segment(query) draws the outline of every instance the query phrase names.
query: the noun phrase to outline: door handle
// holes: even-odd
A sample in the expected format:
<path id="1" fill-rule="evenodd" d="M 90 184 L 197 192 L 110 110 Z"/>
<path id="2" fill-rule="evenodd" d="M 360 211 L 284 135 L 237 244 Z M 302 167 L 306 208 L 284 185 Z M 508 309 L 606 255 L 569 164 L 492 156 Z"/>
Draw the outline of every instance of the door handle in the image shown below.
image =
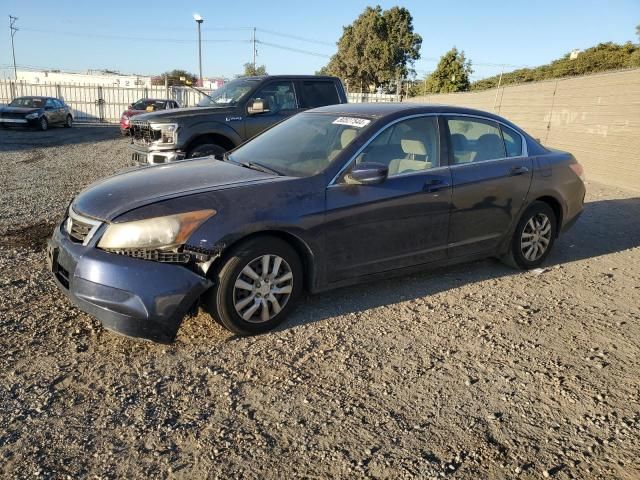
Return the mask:
<path id="1" fill-rule="evenodd" d="M 435 192 L 442 189 L 447 187 L 448 185 L 444 180 L 437 178 L 433 178 L 435 179 L 430 179 L 425 182 L 423 189 L 423 191 L 428 193 Z"/>
<path id="2" fill-rule="evenodd" d="M 511 176 L 515 176 L 524 174 L 529 172 L 528 168 L 524 166 L 517 166 L 510 169 L 509 174 Z"/>

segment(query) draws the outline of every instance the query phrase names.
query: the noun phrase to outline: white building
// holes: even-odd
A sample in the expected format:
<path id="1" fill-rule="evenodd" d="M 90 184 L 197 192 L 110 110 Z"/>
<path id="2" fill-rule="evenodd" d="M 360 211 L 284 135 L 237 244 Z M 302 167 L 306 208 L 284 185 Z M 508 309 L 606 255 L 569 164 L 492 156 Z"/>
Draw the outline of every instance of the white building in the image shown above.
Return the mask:
<path id="1" fill-rule="evenodd" d="M 57 71 L 24 71 L 18 70 L 17 75 L 18 81 L 33 84 L 53 84 L 76 85 L 91 85 L 134 88 L 135 87 L 151 87 L 151 77 L 147 76 L 118 74 L 97 70 L 89 70 L 85 73 L 72 73 Z"/>

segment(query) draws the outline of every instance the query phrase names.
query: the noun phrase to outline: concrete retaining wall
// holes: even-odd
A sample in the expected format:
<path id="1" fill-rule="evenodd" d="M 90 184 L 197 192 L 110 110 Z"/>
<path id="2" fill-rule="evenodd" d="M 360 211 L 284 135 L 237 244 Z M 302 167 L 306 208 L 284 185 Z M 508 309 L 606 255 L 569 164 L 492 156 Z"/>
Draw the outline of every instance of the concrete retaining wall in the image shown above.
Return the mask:
<path id="1" fill-rule="evenodd" d="M 486 91 L 433 95 L 411 98 L 407 101 L 459 105 L 497 113 L 518 125 L 547 146 L 569 151 L 585 166 L 587 178 L 617 186 L 640 190 L 640 69 L 503 87 Z"/>

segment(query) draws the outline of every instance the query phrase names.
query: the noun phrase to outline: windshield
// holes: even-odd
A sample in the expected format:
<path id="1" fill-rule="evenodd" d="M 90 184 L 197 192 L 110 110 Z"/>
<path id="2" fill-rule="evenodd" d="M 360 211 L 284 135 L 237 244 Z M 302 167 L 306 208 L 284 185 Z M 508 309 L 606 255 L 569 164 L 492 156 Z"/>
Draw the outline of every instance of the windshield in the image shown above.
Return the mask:
<path id="1" fill-rule="evenodd" d="M 44 98 L 30 97 L 21 97 L 13 100 L 8 106 L 15 107 L 37 108 L 41 108 L 44 106 L 45 100 Z"/>
<path id="2" fill-rule="evenodd" d="M 285 175 L 296 176 L 309 176 L 320 172 L 330 165 L 333 160 L 370 125 L 371 119 L 340 115 L 316 113 L 301 113 L 290 118 L 263 133 L 234 151 L 230 157 L 232 161 L 243 164 L 252 163 L 271 169 Z"/>
<path id="3" fill-rule="evenodd" d="M 153 111 L 162 110 L 166 108 L 166 101 L 162 100 L 144 99 L 139 101 L 132 105 L 132 110 L 143 110 L 153 112 Z"/>
<path id="4" fill-rule="evenodd" d="M 210 97 L 204 96 L 197 105 L 203 107 L 225 105 L 232 105 L 236 103 L 252 89 L 259 80 L 255 79 L 238 79 L 230 82 L 217 89 L 208 94 Z"/>

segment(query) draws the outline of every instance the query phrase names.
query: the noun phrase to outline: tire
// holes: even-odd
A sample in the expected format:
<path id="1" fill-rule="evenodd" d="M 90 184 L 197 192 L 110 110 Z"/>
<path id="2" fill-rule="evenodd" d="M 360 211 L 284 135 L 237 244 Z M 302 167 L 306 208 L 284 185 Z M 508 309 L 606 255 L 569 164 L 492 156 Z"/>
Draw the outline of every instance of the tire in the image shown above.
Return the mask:
<path id="1" fill-rule="evenodd" d="M 66 128 L 71 128 L 73 125 L 73 119 L 71 115 L 67 115 L 64 126 Z"/>
<path id="2" fill-rule="evenodd" d="M 303 289 L 303 269 L 301 261 L 295 250 L 286 242 L 277 238 L 268 236 L 260 236 L 248 240 L 237 247 L 224 259 L 219 268 L 214 274 L 214 287 L 204 296 L 202 304 L 205 311 L 225 328 L 239 335 L 251 335 L 265 332 L 274 328 L 283 322 L 295 306 Z M 268 258 L 268 275 L 263 275 L 264 257 Z M 278 257 L 277 272 L 273 272 Z"/>
<path id="3" fill-rule="evenodd" d="M 528 269 L 535 268 L 542 264 L 552 249 L 557 233 L 557 219 L 553 210 L 546 202 L 534 201 L 527 209 L 520 218 L 511 240 L 508 253 L 500 259 L 507 265 L 520 269 Z"/>
<path id="4" fill-rule="evenodd" d="M 46 118 L 45 116 L 41 117 L 38 123 L 38 129 L 42 131 L 46 131 L 48 128 L 48 122 Z"/>
<path id="5" fill-rule="evenodd" d="M 187 159 L 193 158 L 197 158 L 209 156 L 214 155 L 220 155 L 226 152 L 227 149 L 219 145 L 211 143 L 205 143 L 207 144 L 196 145 L 190 150 L 186 156 Z"/>

